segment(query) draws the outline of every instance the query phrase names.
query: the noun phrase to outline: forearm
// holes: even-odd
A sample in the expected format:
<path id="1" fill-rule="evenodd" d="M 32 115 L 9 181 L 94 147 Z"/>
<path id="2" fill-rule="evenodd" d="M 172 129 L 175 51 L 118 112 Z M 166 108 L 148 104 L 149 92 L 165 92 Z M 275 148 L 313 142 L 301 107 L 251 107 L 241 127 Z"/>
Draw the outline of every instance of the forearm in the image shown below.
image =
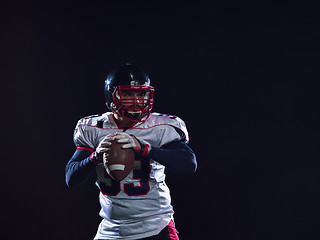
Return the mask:
<path id="1" fill-rule="evenodd" d="M 152 147 L 149 153 L 149 157 L 172 170 L 179 172 L 192 173 L 196 171 L 197 165 L 196 158 L 194 153 L 191 148 L 186 145 L 185 143 L 181 142 L 174 142 L 176 143 L 171 143 L 166 146 L 164 147 L 166 148 L 160 148 Z"/>
<path id="2" fill-rule="evenodd" d="M 68 186 L 72 186 L 81 184 L 87 181 L 95 167 L 95 164 L 91 161 L 90 156 L 91 153 L 89 151 L 80 149 L 81 150 L 76 150 L 76 151 L 70 160 L 67 164 L 65 170 L 66 183 Z"/>

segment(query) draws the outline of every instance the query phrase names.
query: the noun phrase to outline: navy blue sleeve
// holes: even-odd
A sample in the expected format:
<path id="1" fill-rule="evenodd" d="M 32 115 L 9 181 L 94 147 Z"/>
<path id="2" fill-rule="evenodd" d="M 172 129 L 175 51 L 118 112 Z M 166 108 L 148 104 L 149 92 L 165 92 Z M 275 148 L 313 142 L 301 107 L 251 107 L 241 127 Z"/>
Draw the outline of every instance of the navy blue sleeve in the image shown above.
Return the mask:
<path id="1" fill-rule="evenodd" d="M 65 170 L 66 183 L 68 186 L 72 186 L 81 184 L 87 181 L 95 167 L 95 165 L 91 160 L 90 158 L 91 152 L 87 150 L 83 149 L 77 149 L 72 157 L 67 164 Z"/>
<path id="2" fill-rule="evenodd" d="M 168 168 L 175 171 L 179 172 L 192 173 L 196 171 L 197 165 L 196 157 L 193 151 L 185 142 L 181 141 L 177 141 L 169 143 L 162 148 L 158 148 L 152 147 L 148 156 L 153 159 Z"/>

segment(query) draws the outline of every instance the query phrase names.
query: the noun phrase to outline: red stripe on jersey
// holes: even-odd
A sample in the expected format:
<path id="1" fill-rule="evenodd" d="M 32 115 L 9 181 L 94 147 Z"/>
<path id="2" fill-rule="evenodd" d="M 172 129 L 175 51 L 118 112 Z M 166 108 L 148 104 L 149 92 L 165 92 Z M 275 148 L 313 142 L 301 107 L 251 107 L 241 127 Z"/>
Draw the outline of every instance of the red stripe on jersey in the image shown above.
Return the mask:
<path id="1" fill-rule="evenodd" d="M 95 151 L 94 150 L 88 147 L 82 146 L 77 146 L 77 149 L 84 149 L 91 152 L 91 153 Z"/>
<path id="2" fill-rule="evenodd" d="M 175 240 L 179 240 L 179 238 L 177 234 L 177 232 L 174 225 L 173 220 L 171 220 L 167 226 L 168 234 L 169 232 L 170 239 Z"/>

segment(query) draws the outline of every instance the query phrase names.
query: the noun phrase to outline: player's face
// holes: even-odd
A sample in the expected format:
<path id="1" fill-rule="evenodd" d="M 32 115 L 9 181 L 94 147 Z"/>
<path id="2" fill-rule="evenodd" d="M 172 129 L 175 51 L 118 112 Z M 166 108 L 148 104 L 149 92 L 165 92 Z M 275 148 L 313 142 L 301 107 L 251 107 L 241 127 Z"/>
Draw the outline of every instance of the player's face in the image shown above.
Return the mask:
<path id="1" fill-rule="evenodd" d="M 140 110 L 142 110 L 144 107 L 145 100 L 148 100 L 150 97 L 150 92 L 145 90 L 127 89 L 128 90 L 123 90 L 121 91 L 121 95 L 122 105 L 127 108 L 134 108 Z"/>
<path id="2" fill-rule="evenodd" d="M 151 110 L 153 106 L 153 97 L 154 89 L 153 87 L 136 85 L 132 86 L 125 85 L 121 86 L 118 86 L 115 91 L 113 95 L 114 102 L 112 103 L 117 109 L 113 111 L 121 118 L 135 122 L 141 122 L 145 121 L 149 118 Z"/>

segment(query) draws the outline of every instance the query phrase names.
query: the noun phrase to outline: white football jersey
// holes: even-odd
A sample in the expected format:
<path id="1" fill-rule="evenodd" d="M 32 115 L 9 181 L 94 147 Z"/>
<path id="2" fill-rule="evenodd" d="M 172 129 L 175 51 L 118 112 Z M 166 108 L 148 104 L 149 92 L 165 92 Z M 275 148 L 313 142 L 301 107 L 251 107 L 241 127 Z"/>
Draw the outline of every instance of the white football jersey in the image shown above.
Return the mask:
<path id="1" fill-rule="evenodd" d="M 154 160 L 136 156 L 133 169 L 126 178 L 119 182 L 113 180 L 106 172 L 102 163 L 96 167 L 97 177 L 96 185 L 100 188 L 100 200 L 101 208 L 100 215 L 103 219 L 99 226 L 95 239 L 138 239 L 158 234 L 169 222 L 173 216 L 173 210 L 171 203 L 170 191 L 165 182 L 164 166 Z M 126 130 L 126 133 L 131 134 L 138 138 L 147 142 L 153 147 L 161 147 L 173 141 L 188 141 L 188 133 L 184 122 L 179 117 L 164 114 L 152 113 L 150 117 L 147 121 L 138 123 Z M 85 147 L 94 150 L 105 136 L 109 134 L 125 131 L 118 127 L 110 111 L 104 114 L 91 116 L 79 120 L 74 133 L 74 142 L 79 147 Z"/>

